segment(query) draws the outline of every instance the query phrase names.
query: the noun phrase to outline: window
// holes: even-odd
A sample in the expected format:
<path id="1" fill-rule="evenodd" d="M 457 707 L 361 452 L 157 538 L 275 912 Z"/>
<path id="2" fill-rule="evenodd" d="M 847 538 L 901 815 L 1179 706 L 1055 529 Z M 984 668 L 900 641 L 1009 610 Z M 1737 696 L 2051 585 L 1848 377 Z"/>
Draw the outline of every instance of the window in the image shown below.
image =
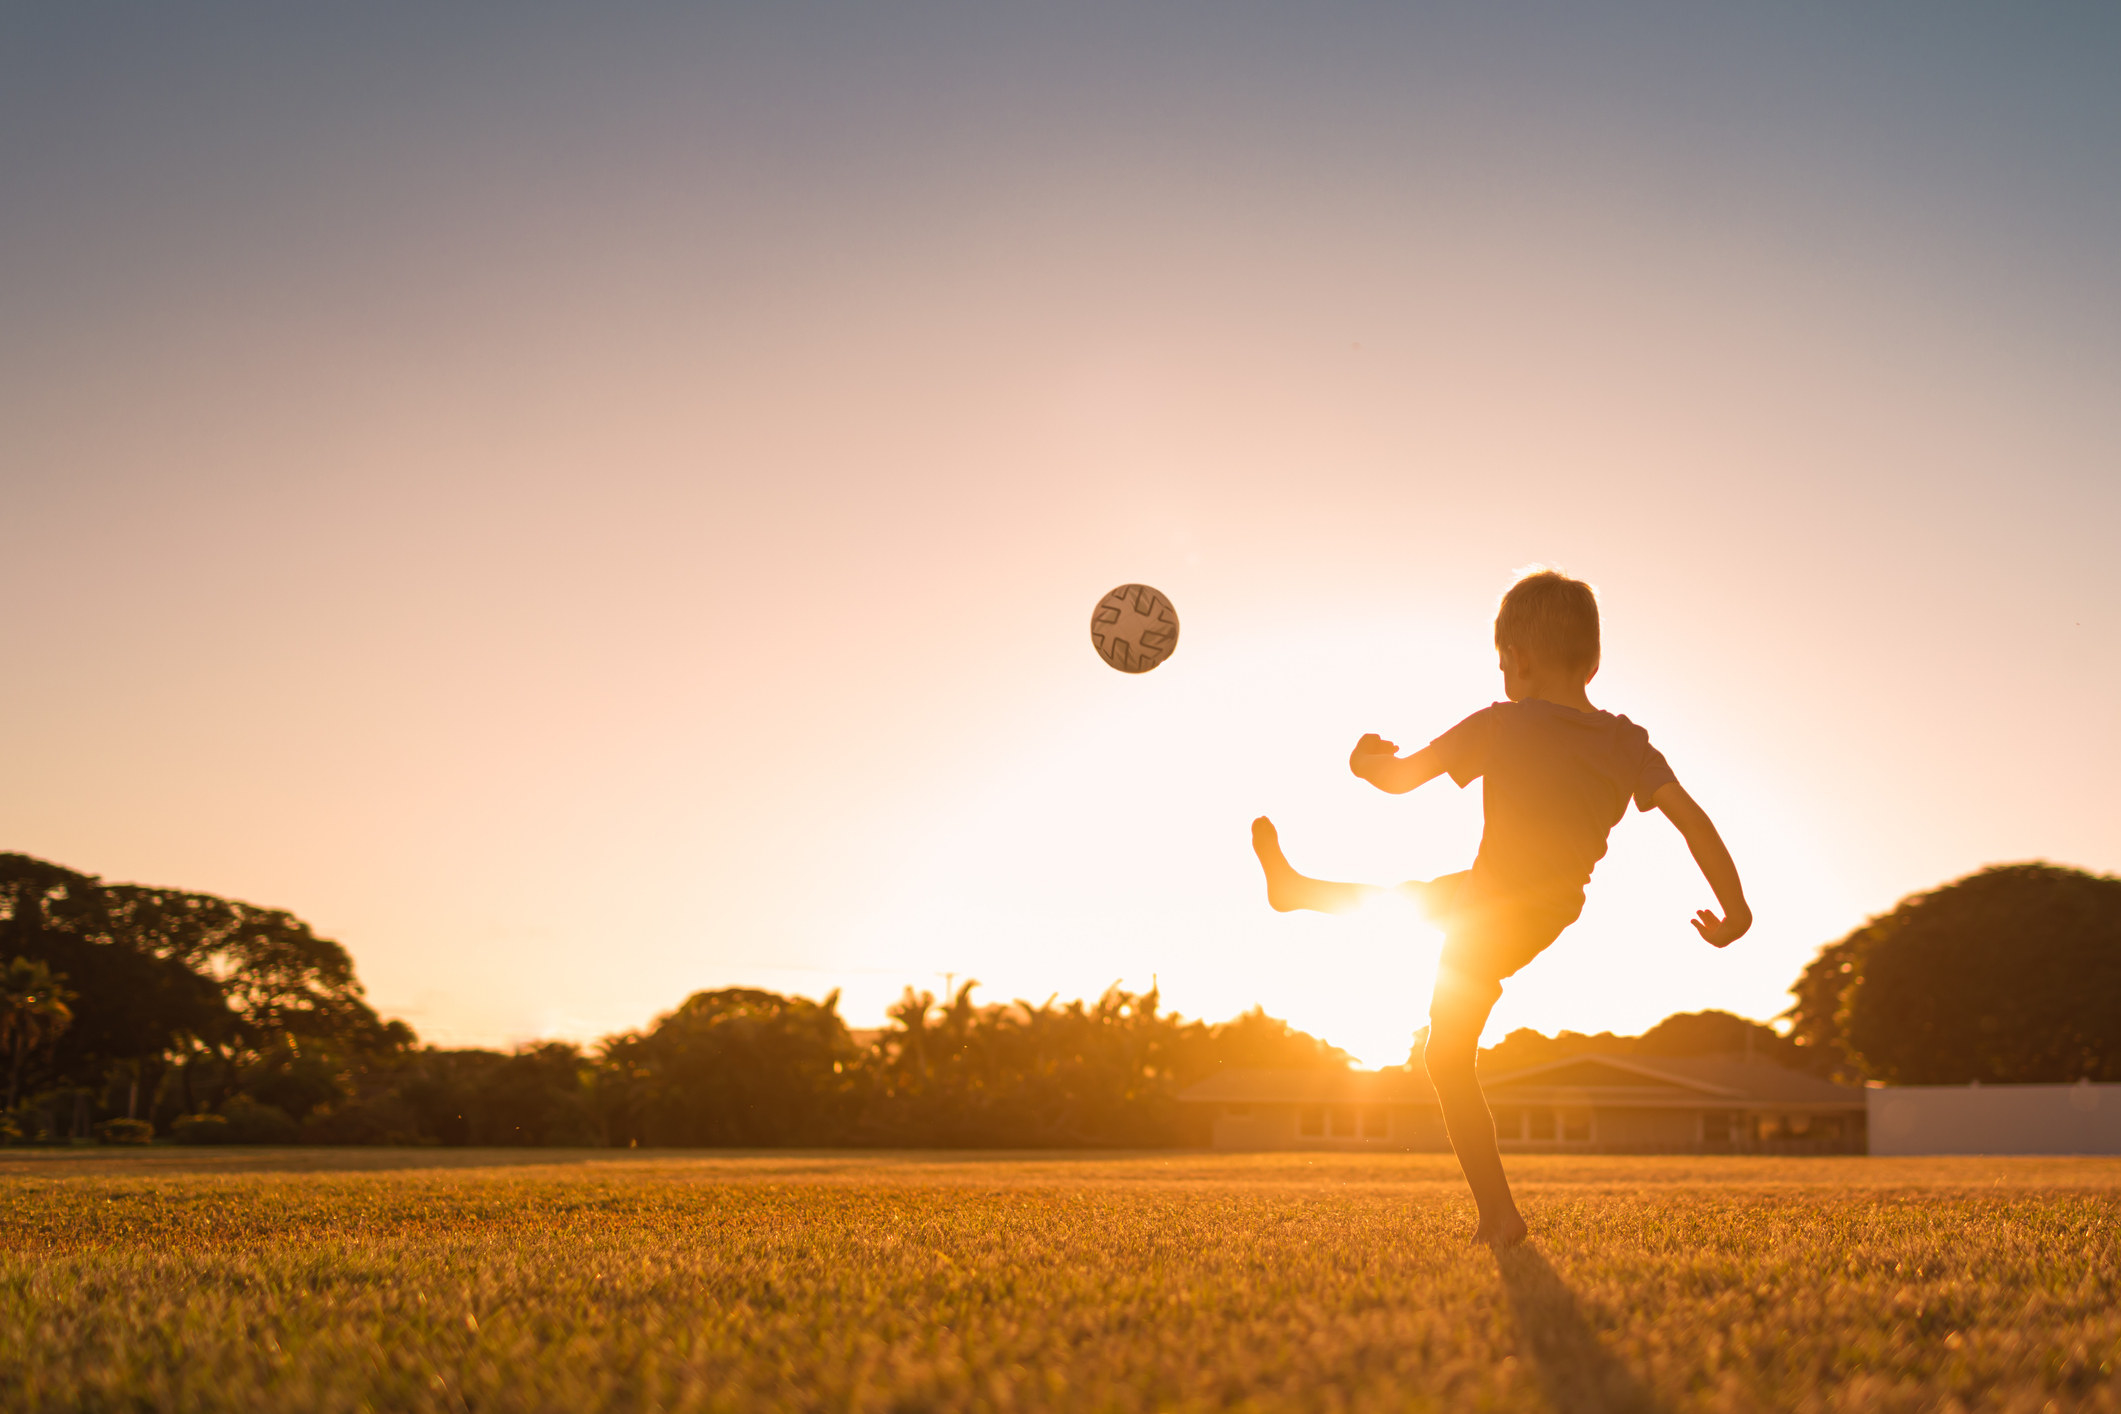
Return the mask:
<path id="1" fill-rule="evenodd" d="M 1250 1104 L 1234 1103 L 1226 1106 L 1225 1111 L 1226 1115 L 1233 1118 L 1249 1118 L 1252 1114 L 1252 1108 Z"/>
<path id="2" fill-rule="evenodd" d="M 1562 1141 L 1584 1143 L 1592 1139 L 1592 1119 L 1590 1111 L 1564 1111 L 1562 1118 Z"/>
<path id="3" fill-rule="evenodd" d="M 1306 1106 L 1299 1113 L 1299 1133 L 1304 1136 L 1322 1136 L 1325 1131 L 1325 1115 L 1323 1107 L 1315 1106 Z"/>
<path id="4" fill-rule="evenodd" d="M 1383 1107 L 1371 1106 L 1362 1110 L 1361 1123 L 1362 1135 L 1366 1138 L 1385 1138 L 1389 1132 L 1388 1113 Z"/>
<path id="5" fill-rule="evenodd" d="M 1333 1137 L 1352 1137 L 1357 1133 L 1356 1113 L 1352 1106 L 1334 1106 L 1331 1110 L 1331 1124 Z"/>
<path id="6" fill-rule="evenodd" d="M 1494 1116 L 1498 1140 L 1516 1140 L 1522 1137 L 1523 1115 L 1519 1109 L 1508 1107 L 1494 1110 Z"/>
<path id="7" fill-rule="evenodd" d="M 1529 1111 L 1530 1124 L 1528 1138 L 1537 1141 L 1551 1141 L 1555 1139 L 1557 1130 L 1556 1114 L 1552 1109 L 1539 1108 Z"/>

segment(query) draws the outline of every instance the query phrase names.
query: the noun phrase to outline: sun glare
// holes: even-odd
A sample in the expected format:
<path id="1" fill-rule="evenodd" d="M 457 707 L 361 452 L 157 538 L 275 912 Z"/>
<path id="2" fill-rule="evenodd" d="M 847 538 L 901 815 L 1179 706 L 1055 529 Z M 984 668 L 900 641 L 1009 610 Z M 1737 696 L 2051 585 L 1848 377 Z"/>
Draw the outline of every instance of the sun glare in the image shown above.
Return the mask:
<path id="1" fill-rule="evenodd" d="M 1426 1023 L 1427 1004 L 1442 936 L 1411 898 L 1381 891 L 1350 912 L 1335 916 L 1308 915 L 1301 924 L 1307 946 L 1292 948 L 1266 1002 L 1269 1011 L 1349 1052 L 1359 1066 L 1374 1068 L 1406 1062 L 1416 1029 Z"/>

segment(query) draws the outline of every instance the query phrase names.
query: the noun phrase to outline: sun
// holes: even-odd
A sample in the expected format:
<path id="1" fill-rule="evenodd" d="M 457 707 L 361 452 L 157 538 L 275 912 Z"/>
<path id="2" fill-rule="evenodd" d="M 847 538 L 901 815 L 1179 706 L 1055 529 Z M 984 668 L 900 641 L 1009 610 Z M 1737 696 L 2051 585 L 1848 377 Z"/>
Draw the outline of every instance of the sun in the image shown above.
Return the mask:
<path id="1" fill-rule="evenodd" d="M 1316 917 L 1315 947 L 1301 950 L 1307 965 L 1277 979 L 1275 1000 L 1268 1006 L 1294 1025 L 1347 1051 L 1358 1065 L 1369 1069 L 1406 1063 L 1417 1028 L 1424 1027 L 1442 935 L 1412 898 L 1384 891 L 1346 914 Z"/>

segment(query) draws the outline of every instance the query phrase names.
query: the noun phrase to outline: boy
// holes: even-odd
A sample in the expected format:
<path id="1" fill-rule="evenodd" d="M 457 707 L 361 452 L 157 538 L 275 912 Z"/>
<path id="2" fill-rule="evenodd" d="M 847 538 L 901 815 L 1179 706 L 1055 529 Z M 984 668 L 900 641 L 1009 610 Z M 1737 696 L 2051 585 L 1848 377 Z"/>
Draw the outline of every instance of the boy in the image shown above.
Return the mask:
<path id="1" fill-rule="evenodd" d="M 1478 1239 L 1503 1248 L 1524 1241 L 1527 1231 L 1504 1176 L 1492 1118 L 1474 1072 L 1479 1039 L 1505 980 L 1551 944 L 1582 910 L 1585 884 L 1631 798 L 1640 810 L 1660 809 L 1681 832 L 1725 914 L 1700 910 L 1691 922 L 1705 940 L 1720 949 L 1743 935 L 1753 923 L 1735 866 L 1712 822 L 1682 788 L 1642 727 L 1593 707 L 1585 691 L 1601 660 L 1598 609 L 1591 586 L 1550 569 L 1525 575 L 1505 594 L 1494 628 L 1507 701 L 1481 709 L 1408 758 L 1374 733 L 1361 737 L 1349 759 L 1352 772 L 1387 793 L 1405 793 L 1446 772 L 1461 787 L 1484 776 L 1484 836 L 1471 871 L 1404 885 L 1445 928 L 1424 1056 L 1453 1147 L 1479 1207 Z M 1377 891 L 1371 886 L 1310 879 L 1289 866 L 1270 820 L 1254 821 L 1254 842 L 1274 909 L 1341 912 Z"/>

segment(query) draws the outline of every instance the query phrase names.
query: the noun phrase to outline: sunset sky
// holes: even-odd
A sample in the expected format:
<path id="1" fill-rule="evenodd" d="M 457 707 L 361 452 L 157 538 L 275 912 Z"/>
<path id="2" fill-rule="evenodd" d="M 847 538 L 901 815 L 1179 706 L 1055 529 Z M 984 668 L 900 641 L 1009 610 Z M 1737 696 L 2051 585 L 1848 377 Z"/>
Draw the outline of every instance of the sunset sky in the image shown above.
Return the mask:
<path id="1" fill-rule="evenodd" d="M 1908 894 L 1994 862 L 2121 863 L 2121 11 L 2107 5 L 1235 5 L 299 6 L 10 6 L 0 14 L 0 846 L 97 874 L 286 906 L 350 948 L 375 1005 L 443 1044 L 599 1037 L 717 985 L 842 994 L 850 1023 L 874 1026 L 903 987 L 978 977 L 984 1000 L 1094 995 L 1116 979 L 1212 1020 L 1258 1003 L 1376 1063 L 1398 1062 L 1423 1014 L 1437 939 L 1410 916 L 1276 916 L 1266 908 L 1246 829 L 1264 811 L 1306 871 L 1385 882 L 1466 867 L 1479 837 L 1479 790 L 1382 796 L 1345 773 L 1362 731 L 1417 746 L 1502 693 L 1489 641 L 1495 601 L 1521 565 L 1560 564 L 1601 590 L 1607 659 L 1591 698 L 1642 723 L 1731 842 L 1760 922 L 1725 954 L 1686 927 L 1711 896 L 1661 816 L 1625 819 L 1578 927 L 1511 986 L 1491 1026 L 1629 1030 L 1706 1006 L 1771 1018 L 1813 950 Z M 1184 620 L 1177 656 L 1143 677 L 1105 668 L 1086 633 L 1097 598 L 1127 580 L 1162 588 Z"/>

